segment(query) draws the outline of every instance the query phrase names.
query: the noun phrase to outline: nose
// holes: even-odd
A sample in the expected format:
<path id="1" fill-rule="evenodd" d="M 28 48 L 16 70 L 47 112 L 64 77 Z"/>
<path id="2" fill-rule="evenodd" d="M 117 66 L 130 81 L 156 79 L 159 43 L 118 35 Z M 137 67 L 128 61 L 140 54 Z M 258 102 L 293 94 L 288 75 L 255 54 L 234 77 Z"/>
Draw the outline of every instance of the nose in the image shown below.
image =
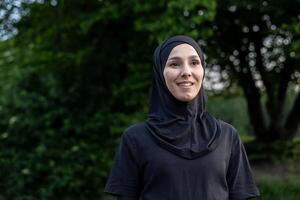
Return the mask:
<path id="1" fill-rule="evenodd" d="M 191 75 L 191 69 L 188 63 L 185 63 L 183 66 L 182 70 L 182 74 L 180 74 L 184 77 L 190 77 Z"/>

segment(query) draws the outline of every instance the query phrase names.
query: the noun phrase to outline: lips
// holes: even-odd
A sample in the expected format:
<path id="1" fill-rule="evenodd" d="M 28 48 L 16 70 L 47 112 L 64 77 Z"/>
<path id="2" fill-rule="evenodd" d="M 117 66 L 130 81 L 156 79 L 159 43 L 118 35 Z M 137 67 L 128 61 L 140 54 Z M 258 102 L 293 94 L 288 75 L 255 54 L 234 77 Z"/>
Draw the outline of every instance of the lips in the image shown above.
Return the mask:
<path id="1" fill-rule="evenodd" d="M 191 87 L 193 84 L 194 86 L 194 83 L 189 81 L 185 81 L 177 83 L 178 86 L 186 88 Z"/>

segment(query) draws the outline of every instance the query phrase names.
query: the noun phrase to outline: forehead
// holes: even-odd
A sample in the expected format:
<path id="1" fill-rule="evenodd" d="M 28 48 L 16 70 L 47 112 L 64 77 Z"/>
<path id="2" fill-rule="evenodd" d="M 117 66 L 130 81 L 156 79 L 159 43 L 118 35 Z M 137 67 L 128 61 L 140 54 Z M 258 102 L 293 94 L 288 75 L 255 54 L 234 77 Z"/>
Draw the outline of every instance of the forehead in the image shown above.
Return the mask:
<path id="1" fill-rule="evenodd" d="M 176 57 L 186 57 L 195 56 L 199 57 L 199 56 L 197 52 L 191 45 L 187 44 L 180 44 L 173 48 L 169 55 L 169 58 Z"/>

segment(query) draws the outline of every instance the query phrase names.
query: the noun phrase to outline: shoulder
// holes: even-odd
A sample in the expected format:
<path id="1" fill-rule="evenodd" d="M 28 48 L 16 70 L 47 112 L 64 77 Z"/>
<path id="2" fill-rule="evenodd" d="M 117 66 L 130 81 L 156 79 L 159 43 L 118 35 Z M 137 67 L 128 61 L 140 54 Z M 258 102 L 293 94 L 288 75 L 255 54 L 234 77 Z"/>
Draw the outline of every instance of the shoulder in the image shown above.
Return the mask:
<path id="1" fill-rule="evenodd" d="M 132 125 L 125 129 L 124 134 L 122 134 L 126 137 L 136 137 L 142 133 L 146 132 L 146 129 L 145 122 L 139 122 L 141 123 L 137 123 Z"/>
<path id="2" fill-rule="evenodd" d="M 123 139 L 128 140 L 134 143 L 141 143 L 146 136 L 147 130 L 145 122 L 141 122 L 132 125 L 125 129 L 125 130 L 122 136 Z"/>
<path id="3" fill-rule="evenodd" d="M 122 136 L 122 141 L 123 141 L 131 148 L 133 153 L 139 161 L 143 160 L 142 157 L 143 159 L 142 155 L 145 155 L 145 151 L 152 148 L 148 148 L 153 146 L 147 130 L 145 122 L 140 122 L 142 123 L 137 123 L 132 125 L 125 129 L 125 130 Z"/>
<path id="4" fill-rule="evenodd" d="M 231 133 L 237 133 L 237 132 L 236 128 L 232 125 L 222 120 L 218 119 L 220 126 L 221 129 L 225 131 L 227 131 Z"/>
<path id="5" fill-rule="evenodd" d="M 140 154 L 143 154 L 143 152 L 148 151 L 156 147 L 156 144 L 154 140 L 148 130 L 146 122 L 140 122 L 142 123 L 137 123 L 132 125 L 125 129 L 125 130 L 122 137 L 129 143 L 130 143 L 137 149 Z"/>
<path id="6" fill-rule="evenodd" d="M 228 123 L 221 120 L 219 120 L 219 122 L 221 130 L 221 136 L 223 140 L 222 140 L 225 145 L 230 153 L 230 155 L 236 155 L 240 153 L 242 151 L 243 147 L 242 147 L 243 145 L 239 134 L 236 128 L 232 125 Z"/>
<path id="7" fill-rule="evenodd" d="M 221 131 L 223 136 L 227 136 L 232 142 L 237 141 L 241 140 L 240 139 L 239 134 L 236 128 L 232 125 L 228 123 L 218 119 Z"/>

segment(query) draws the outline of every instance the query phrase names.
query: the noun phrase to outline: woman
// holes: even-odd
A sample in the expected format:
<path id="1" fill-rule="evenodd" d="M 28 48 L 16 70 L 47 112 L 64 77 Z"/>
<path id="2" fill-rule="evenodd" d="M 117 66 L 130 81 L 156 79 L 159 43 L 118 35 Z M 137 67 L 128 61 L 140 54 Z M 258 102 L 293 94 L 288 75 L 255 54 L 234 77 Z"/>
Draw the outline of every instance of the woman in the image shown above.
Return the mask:
<path id="1" fill-rule="evenodd" d="M 185 36 L 175 36 L 168 39 L 156 48 L 154 55 L 154 73 L 148 120 L 144 123 L 136 124 L 126 129 L 122 137 L 106 187 L 105 192 L 116 196 L 120 199 L 136 200 L 140 198 L 144 200 L 224 200 L 247 199 L 258 196 L 259 194 L 252 177 L 251 171 L 244 148 L 235 129 L 230 125 L 213 117 L 204 110 L 206 100 L 202 84 L 204 76 L 204 57 L 199 45 L 192 38 Z"/>

